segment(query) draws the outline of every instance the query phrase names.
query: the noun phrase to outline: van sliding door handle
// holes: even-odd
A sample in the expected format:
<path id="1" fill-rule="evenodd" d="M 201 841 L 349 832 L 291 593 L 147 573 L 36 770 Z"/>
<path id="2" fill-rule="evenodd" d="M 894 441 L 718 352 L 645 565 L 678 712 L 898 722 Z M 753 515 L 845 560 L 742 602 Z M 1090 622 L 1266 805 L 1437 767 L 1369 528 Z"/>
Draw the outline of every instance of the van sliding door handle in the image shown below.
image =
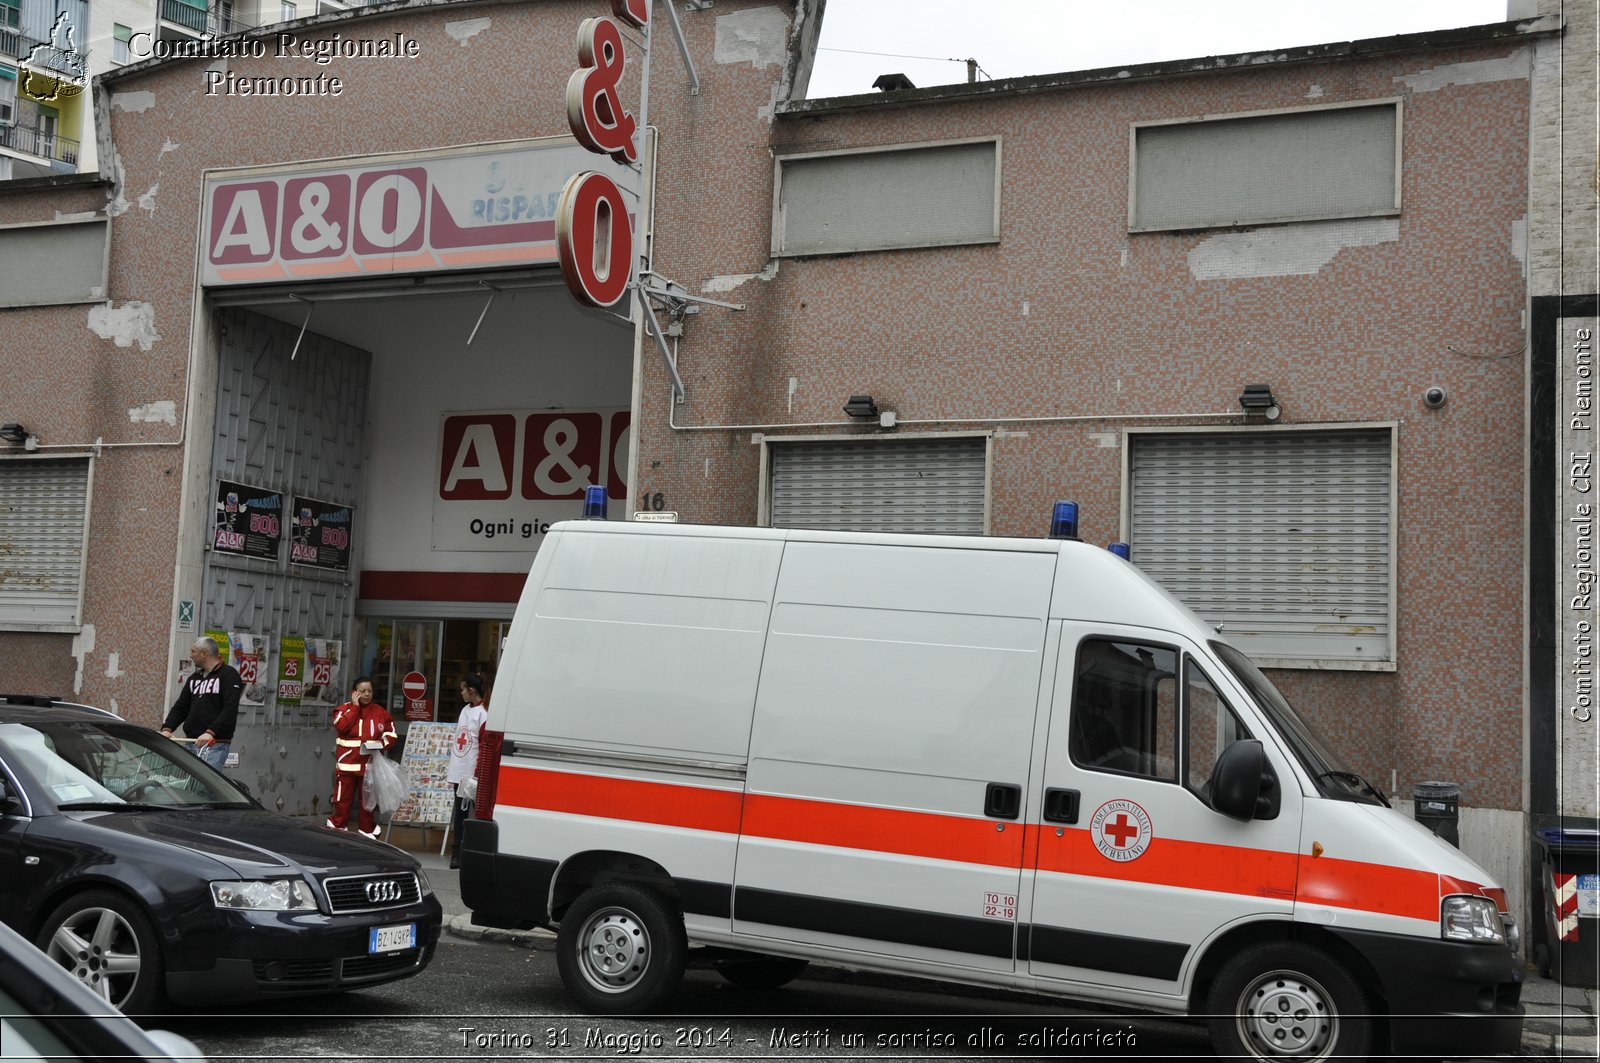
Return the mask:
<path id="1" fill-rule="evenodd" d="M 1046 789 L 1044 799 L 1042 817 L 1045 821 L 1072 824 L 1078 822 L 1080 792 L 1075 790 L 1059 789 Z"/>
<path id="2" fill-rule="evenodd" d="M 987 787 L 984 814 L 988 818 L 1015 819 L 1021 814 L 1021 785 L 1011 784 L 989 783 Z"/>

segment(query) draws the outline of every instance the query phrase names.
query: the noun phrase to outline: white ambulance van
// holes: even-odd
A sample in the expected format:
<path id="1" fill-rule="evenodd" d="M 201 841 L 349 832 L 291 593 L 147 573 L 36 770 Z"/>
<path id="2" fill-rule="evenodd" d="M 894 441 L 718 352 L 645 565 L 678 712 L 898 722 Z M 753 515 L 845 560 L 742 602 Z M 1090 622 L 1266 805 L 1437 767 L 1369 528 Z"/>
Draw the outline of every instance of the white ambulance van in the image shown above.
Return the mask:
<path id="1" fill-rule="evenodd" d="M 481 926 L 558 926 L 558 965 L 567 990 L 593 1012 L 649 1012 L 669 998 L 689 961 L 714 965 L 734 985 L 770 988 L 794 978 L 809 960 L 978 986 L 1005 987 L 1170 1014 L 1206 1015 L 1219 1053 L 1264 1059 L 1354 1057 L 1376 1052 L 1483 1055 L 1518 1050 L 1522 1018 L 1515 931 L 1502 890 L 1481 867 L 1394 809 L 1336 755 L 1246 656 L 1122 557 L 1075 540 L 954 537 L 585 521 L 553 526 L 537 556 L 516 612 L 491 701 L 489 730 L 503 734 L 491 817 L 466 824 L 461 894 Z"/>

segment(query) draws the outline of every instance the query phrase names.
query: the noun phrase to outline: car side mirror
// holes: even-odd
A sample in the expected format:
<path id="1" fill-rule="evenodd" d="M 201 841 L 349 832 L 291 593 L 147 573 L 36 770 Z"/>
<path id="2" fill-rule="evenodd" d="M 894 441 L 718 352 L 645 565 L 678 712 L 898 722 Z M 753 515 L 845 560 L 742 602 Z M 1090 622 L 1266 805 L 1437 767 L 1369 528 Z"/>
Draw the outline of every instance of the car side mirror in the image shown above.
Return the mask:
<path id="1" fill-rule="evenodd" d="M 1256 819 L 1269 820 L 1277 817 L 1281 803 L 1281 793 L 1277 777 L 1266 757 L 1262 741 L 1254 739 L 1246 739 L 1232 743 L 1217 757 L 1212 774 L 1212 807 L 1220 813 L 1242 821 Z"/>

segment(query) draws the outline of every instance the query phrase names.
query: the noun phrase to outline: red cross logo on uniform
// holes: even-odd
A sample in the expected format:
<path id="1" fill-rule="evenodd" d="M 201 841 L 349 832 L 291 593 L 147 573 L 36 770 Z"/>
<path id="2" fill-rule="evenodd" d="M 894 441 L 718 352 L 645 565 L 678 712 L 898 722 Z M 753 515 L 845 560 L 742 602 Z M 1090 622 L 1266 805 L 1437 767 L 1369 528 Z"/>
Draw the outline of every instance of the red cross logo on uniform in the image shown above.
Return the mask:
<path id="1" fill-rule="evenodd" d="M 458 731 L 456 746 L 457 750 L 463 751 L 467 748 L 468 742 L 468 737 L 467 733 L 464 729 Z"/>
<path id="2" fill-rule="evenodd" d="M 1126 813 L 1119 812 L 1115 820 L 1104 825 L 1103 833 L 1110 837 L 1115 845 L 1119 848 L 1123 848 L 1127 846 L 1131 838 L 1137 836 L 1139 829 L 1138 824 L 1129 823 Z"/>

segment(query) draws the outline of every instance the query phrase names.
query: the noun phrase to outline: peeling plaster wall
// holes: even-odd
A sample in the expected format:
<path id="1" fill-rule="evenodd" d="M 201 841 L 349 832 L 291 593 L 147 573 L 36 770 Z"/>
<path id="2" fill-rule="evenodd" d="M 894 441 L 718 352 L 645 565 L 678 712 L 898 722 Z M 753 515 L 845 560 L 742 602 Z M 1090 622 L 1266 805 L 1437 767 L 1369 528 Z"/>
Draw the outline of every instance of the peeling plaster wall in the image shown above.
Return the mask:
<path id="1" fill-rule="evenodd" d="M 446 35 L 459 43 L 462 47 L 466 47 L 472 39 L 485 32 L 490 28 L 492 22 L 491 18 L 475 18 L 446 23 L 445 28 Z"/>
<path id="2" fill-rule="evenodd" d="M 780 263 L 775 260 L 760 272 L 707 278 L 700 290 L 705 293 L 720 293 L 732 291 L 752 280 L 770 281 L 777 275 Z"/>
<path id="3" fill-rule="evenodd" d="M 1527 79 L 1530 75 L 1530 55 L 1517 54 L 1493 59 L 1478 60 L 1433 67 L 1414 73 L 1398 76 L 1394 79 L 1413 93 L 1432 92 L 1451 86 L 1480 84 L 1513 79 Z"/>
<path id="4" fill-rule="evenodd" d="M 782 65 L 786 59 L 790 20 L 784 10 L 776 6 L 716 16 L 716 43 L 714 57 L 718 64 L 750 63 L 756 66 Z"/>
<path id="5" fill-rule="evenodd" d="M 112 340 L 117 347 L 129 347 L 137 343 L 141 350 L 148 352 L 161 337 L 155 328 L 153 305 L 145 302 L 130 302 L 120 307 L 96 306 L 88 308 L 87 327 L 100 338 Z"/>
<path id="6" fill-rule="evenodd" d="M 1325 222 L 1300 223 L 1225 233 L 1204 239 L 1188 253 L 1191 276 L 1203 280 L 1315 274 L 1334 260 L 1341 250 L 1399 241 L 1399 219 L 1382 218 Z"/>
<path id="7" fill-rule="evenodd" d="M 155 106 L 156 100 L 154 93 L 144 91 L 136 91 L 111 96 L 111 106 L 117 110 L 137 113 L 146 111 Z"/>
<path id="8" fill-rule="evenodd" d="M 129 420 L 133 422 L 160 423 L 177 426 L 177 404 L 170 400 L 162 400 L 131 408 L 128 412 Z"/>

